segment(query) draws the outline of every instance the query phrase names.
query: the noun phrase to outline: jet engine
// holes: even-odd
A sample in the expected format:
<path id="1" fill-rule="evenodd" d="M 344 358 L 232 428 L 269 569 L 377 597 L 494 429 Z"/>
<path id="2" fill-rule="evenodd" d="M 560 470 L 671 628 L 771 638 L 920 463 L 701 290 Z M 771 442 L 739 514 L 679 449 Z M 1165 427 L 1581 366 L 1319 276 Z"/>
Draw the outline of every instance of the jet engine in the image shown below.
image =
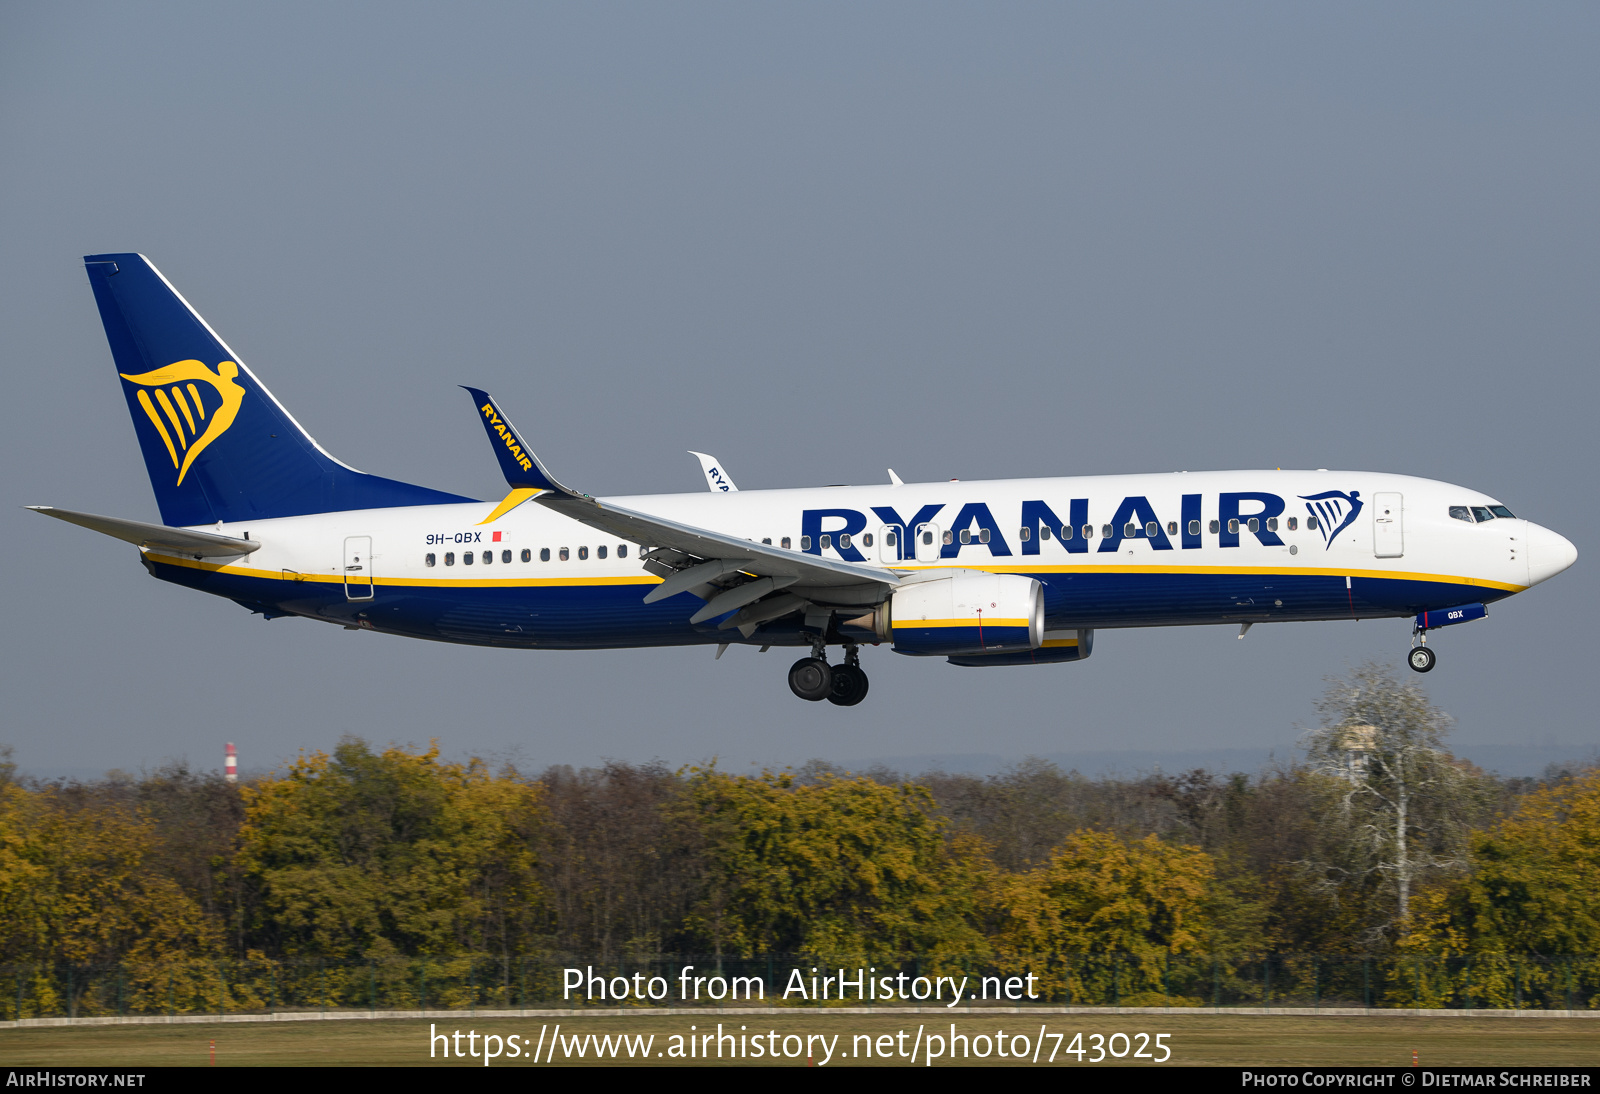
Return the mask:
<path id="1" fill-rule="evenodd" d="M 947 656 L 1035 650 L 1043 643 L 1045 615 L 1042 585 L 1033 578 L 1017 575 L 995 575 L 976 571 L 935 572 L 897 587 L 889 598 L 871 613 L 845 623 L 847 629 L 870 630 L 878 640 L 891 642 L 895 652 L 913 655 Z"/>

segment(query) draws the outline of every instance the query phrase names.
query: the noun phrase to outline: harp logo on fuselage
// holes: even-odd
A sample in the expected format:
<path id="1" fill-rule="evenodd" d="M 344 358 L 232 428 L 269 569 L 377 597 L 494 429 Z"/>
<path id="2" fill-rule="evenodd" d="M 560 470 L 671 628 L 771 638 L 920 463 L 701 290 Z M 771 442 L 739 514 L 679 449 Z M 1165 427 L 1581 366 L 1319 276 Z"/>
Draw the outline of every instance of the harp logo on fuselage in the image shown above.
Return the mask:
<path id="1" fill-rule="evenodd" d="M 220 361 L 214 374 L 201 360 L 182 360 L 140 375 L 118 374 L 125 380 L 137 386 L 136 399 L 162 440 L 177 473 L 176 486 L 181 484 L 199 454 L 232 426 L 247 390 L 234 381 L 240 369 L 233 361 Z"/>

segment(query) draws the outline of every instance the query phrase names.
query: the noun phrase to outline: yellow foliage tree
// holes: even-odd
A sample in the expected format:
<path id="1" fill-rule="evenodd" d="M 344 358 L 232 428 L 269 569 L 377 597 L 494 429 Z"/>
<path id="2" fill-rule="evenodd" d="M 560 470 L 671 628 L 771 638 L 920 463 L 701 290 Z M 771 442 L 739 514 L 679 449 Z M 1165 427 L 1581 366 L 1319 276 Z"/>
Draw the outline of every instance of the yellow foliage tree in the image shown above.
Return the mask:
<path id="1" fill-rule="evenodd" d="M 85 965 L 213 952 L 219 939 L 215 926 L 173 880 L 151 869 L 149 861 L 155 848 L 154 826 L 140 810 L 124 802 L 105 798 L 73 800 L 57 786 L 30 790 L 12 784 L 0 786 L 0 960 L 6 963 L 63 962 Z"/>
<path id="2" fill-rule="evenodd" d="M 1129 841 L 1107 832 L 1081 831 L 1073 834 L 1039 868 L 1012 876 L 1001 889 L 1006 918 L 1001 929 L 1001 949 L 1009 963 L 1047 972 L 1076 999 L 1096 999 L 1114 992 L 1122 1004 L 1161 1004 L 1168 994 L 1167 972 L 1170 956 L 1199 950 L 1209 928 L 1208 904 L 1215 871 L 1211 857 L 1197 847 L 1167 844 L 1153 836 Z"/>
<path id="3" fill-rule="evenodd" d="M 345 959 L 402 953 L 432 955 L 469 951 L 503 951 L 525 944 L 541 901 L 532 836 L 540 814 L 538 789 L 513 777 L 495 776 L 476 758 L 464 764 L 441 761 L 437 744 L 420 752 L 392 746 L 378 754 L 361 741 L 347 738 L 331 753 L 305 754 L 283 773 L 246 788 L 247 816 L 240 838 L 239 865 L 257 889 L 255 935 L 262 944 L 290 955 Z"/>
<path id="4" fill-rule="evenodd" d="M 732 776 L 712 769 L 693 772 L 687 799 L 709 841 L 706 894 L 690 919 L 689 928 L 717 952 L 756 953 L 804 952 L 839 964 L 890 960 L 912 952 L 935 962 L 943 956 L 986 952 L 988 946 L 975 924 L 987 859 L 965 844 L 965 853 L 946 853 L 944 825 L 926 788 L 912 785 L 889 786 L 866 778 L 825 776 L 805 785 L 788 773 L 765 773 L 759 777 Z"/>

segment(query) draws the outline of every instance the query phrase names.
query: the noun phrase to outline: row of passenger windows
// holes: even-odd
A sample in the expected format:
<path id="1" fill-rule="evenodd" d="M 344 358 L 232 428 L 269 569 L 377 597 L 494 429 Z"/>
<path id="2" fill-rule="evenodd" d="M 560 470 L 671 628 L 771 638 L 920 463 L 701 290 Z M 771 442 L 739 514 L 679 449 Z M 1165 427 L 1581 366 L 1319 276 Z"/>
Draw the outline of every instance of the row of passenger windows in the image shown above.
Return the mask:
<path id="1" fill-rule="evenodd" d="M 1096 538 L 1095 525 L 1085 524 L 1080 529 L 1065 525 L 1056 530 L 1044 524 L 1039 527 L 1039 538 L 1047 542 L 1054 535 L 1065 541 L 1070 541 L 1080 534 L 1085 540 Z M 981 529 L 975 534 L 969 529 L 958 533 L 947 530 L 941 531 L 942 544 L 977 542 L 986 545 L 991 539 L 990 529 Z M 1136 523 L 1124 524 L 1123 538 L 1147 537 L 1154 538 L 1162 532 L 1159 522 L 1151 521 L 1142 526 Z M 1258 517 L 1244 520 L 1233 519 L 1228 522 L 1228 533 L 1237 534 L 1242 526 L 1252 533 L 1260 531 L 1263 523 Z M 919 530 L 922 543 L 927 546 L 933 545 L 935 532 L 925 526 Z M 853 547 L 853 537 L 849 534 L 837 535 L 837 547 L 842 550 Z M 835 537 L 825 533 L 819 537 L 819 548 L 828 549 L 834 546 Z M 1201 521 L 1192 519 L 1188 524 L 1188 535 L 1195 536 L 1201 535 Z M 1266 530 L 1276 532 L 1280 528 L 1279 518 L 1273 517 L 1265 520 Z M 859 537 L 861 546 L 871 548 L 874 544 L 873 533 L 865 533 Z M 1103 524 L 1098 535 L 1108 538 L 1114 536 L 1115 528 L 1110 524 Z M 1170 520 L 1165 527 L 1168 535 L 1179 535 L 1179 522 Z M 892 547 L 898 545 L 895 531 L 885 532 L 885 545 Z M 1019 530 L 1019 539 L 1025 543 L 1032 538 L 1032 529 L 1024 527 Z M 1307 530 L 1318 530 L 1318 518 L 1309 515 L 1305 520 Z M 1286 522 L 1288 531 L 1299 530 L 1299 517 L 1289 517 Z M 1221 532 L 1221 521 L 1211 519 L 1208 530 L 1213 534 Z M 811 547 L 811 536 L 801 536 L 800 549 L 807 552 Z M 790 539 L 786 537 L 781 541 L 784 548 L 790 547 Z M 770 546 L 771 540 L 762 540 Z"/>
<path id="2" fill-rule="evenodd" d="M 472 565 L 481 557 L 482 564 L 489 565 L 495 561 L 495 552 L 486 550 L 477 555 L 473 552 L 462 552 L 460 561 L 464 565 Z M 456 565 L 457 556 L 455 552 L 444 552 L 443 563 L 446 567 Z M 509 565 L 513 560 L 513 550 L 505 549 L 500 552 L 499 561 Z M 560 547 L 556 554 L 560 561 L 569 561 L 572 553 L 568 547 Z M 527 564 L 533 560 L 533 550 L 525 548 L 520 551 L 520 561 Z M 552 551 L 549 547 L 539 550 L 539 560 L 544 563 L 552 560 Z M 589 546 L 579 546 L 577 550 L 577 559 L 586 561 L 590 556 Z M 629 549 L 627 544 L 617 544 L 616 558 L 628 558 Z M 608 546 L 600 545 L 595 548 L 595 558 L 600 559 L 608 558 Z M 425 566 L 434 567 L 438 562 L 436 554 L 430 552 L 425 555 Z"/>
<path id="3" fill-rule="evenodd" d="M 1497 505 L 1495 506 L 1449 506 L 1449 514 L 1451 518 L 1471 523 L 1481 523 L 1498 518 L 1515 519 L 1508 507 Z"/>
<path id="4" fill-rule="evenodd" d="M 1056 535 L 1063 541 L 1070 541 L 1080 534 L 1086 540 L 1095 538 L 1096 527 L 1086 523 L 1081 529 L 1065 525 L 1053 530 L 1049 525 L 1040 525 L 1039 538 L 1046 542 Z M 990 529 L 979 529 L 975 536 L 971 530 L 941 531 L 942 544 L 977 542 L 984 545 L 991 541 Z M 1151 521 L 1143 525 L 1128 523 L 1123 526 L 1123 538 L 1156 537 L 1162 532 L 1159 522 Z M 842 551 L 853 547 L 857 537 L 845 534 L 821 534 L 817 544 L 823 551 L 837 546 Z M 1263 522 L 1257 518 L 1228 520 L 1228 533 L 1237 534 L 1243 525 L 1251 533 L 1259 532 Z M 494 552 L 486 550 L 479 555 L 464 551 L 461 556 L 462 565 L 473 565 L 479 557 L 485 566 L 495 562 Z M 925 526 L 919 529 L 923 545 L 933 546 L 935 533 Z M 858 537 L 862 547 L 873 548 L 875 539 L 874 533 L 864 533 Z M 898 545 L 897 531 L 889 530 L 884 535 L 885 545 L 891 547 Z M 1190 520 L 1187 529 L 1189 536 L 1201 535 L 1201 521 Z M 1279 518 L 1265 519 L 1266 530 L 1276 532 L 1280 528 Z M 809 551 L 813 545 L 811 536 L 800 536 L 800 550 Z M 1108 538 L 1114 535 L 1114 525 L 1103 524 L 1098 535 Z M 1168 535 L 1179 534 L 1179 522 L 1170 520 L 1165 527 Z M 1318 529 L 1318 518 L 1308 515 L 1304 525 L 1309 531 Z M 539 552 L 540 562 L 551 562 L 552 549 L 543 547 Z M 608 546 L 600 545 L 594 549 L 596 559 L 607 559 Z M 628 544 L 617 544 L 616 558 L 628 558 Z M 1019 539 L 1025 543 L 1031 539 L 1032 529 L 1024 527 L 1019 530 Z M 525 547 L 520 552 L 520 560 L 525 563 L 532 562 L 533 552 Z M 500 562 L 510 564 L 514 553 L 508 549 L 500 551 Z M 556 552 L 560 562 L 571 558 L 570 548 L 563 547 Z M 444 552 L 444 566 L 456 565 L 456 553 Z M 1211 519 L 1208 530 L 1214 535 L 1221 531 L 1221 521 Z M 586 560 L 590 557 L 587 545 L 577 548 L 577 559 Z M 1297 531 L 1299 523 L 1297 516 L 1286 520 L 1288 531 Z M 425 566 L 434 567 L 438 560 L 434 552 L 425 555 Z M 1459 516 L 1457 512 L 1466 512 L 1465 507 L 1451 507 L 1451 516 L 1466 520 L 1471 516 Z M 785 536 L 779 541 L 782 549 L 792 549 L 792 538 Z M 1511 516 L 1503 507 L 1495 507 L 1497 515 Z M 765 545 L 773 545 L 769 536 L 761 541 Z M 1486 515 L 1479 520 L 1494 519 Z"/>

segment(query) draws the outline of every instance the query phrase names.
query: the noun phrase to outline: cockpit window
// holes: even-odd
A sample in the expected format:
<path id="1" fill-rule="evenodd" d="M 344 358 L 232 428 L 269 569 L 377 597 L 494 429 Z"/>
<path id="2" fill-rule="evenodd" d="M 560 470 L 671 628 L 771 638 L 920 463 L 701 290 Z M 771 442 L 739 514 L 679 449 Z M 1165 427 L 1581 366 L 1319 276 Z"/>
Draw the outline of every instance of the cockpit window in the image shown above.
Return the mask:
<path id="1" fill-rule="evenodd" d="M 1474 506 L 1471 511 L 1478 522 L 1486 522 L 1495 518 L 1495 514 L 1487 507 Z"/>
<path id="2" fill-rule="evenodd" d="M 1489 507 L 1496 517 L 1507 519 L 1515 519 L 1513 515 L 1509 509 L 1501 504 Z"/>
<path id="3" fill-rule="evenodd" d="M 1470 508 L 1466 506 L 1449 506 L 1449 517 L 1470 523 L 1474 522 Z"/>

